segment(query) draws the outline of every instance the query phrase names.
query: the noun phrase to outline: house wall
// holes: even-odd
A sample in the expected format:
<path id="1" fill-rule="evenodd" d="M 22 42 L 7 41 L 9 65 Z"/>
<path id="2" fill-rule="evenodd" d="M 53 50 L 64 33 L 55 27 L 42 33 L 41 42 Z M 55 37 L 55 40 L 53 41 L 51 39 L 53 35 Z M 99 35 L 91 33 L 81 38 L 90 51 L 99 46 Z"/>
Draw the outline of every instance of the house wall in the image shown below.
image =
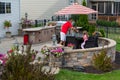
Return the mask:
<path id="1" fill-rule="evenodd" d="M 106 4 L 107 2 L 111 2 L 112 3 L 111 6 L 112 7 L 111 10 L 111 14 L 114 14 L 113 10 L 114 12 L 114 3 L 116 2 L 120 2 L 120 0 L 90 0 L 88 1 L 89 5 L 87 6 L 91 7 L 92 5 L 96 5 L 96 9 L 98 10 L 98 3 L 103 2 L 104 2 L 104 7 L 105 5 L 104 10 L 105 11 L 106 11 L 105 8 L 106 8 Z"/>
<path id="2" fill-rule="evenodd" d="M 24 18 L 25 17 L 25 13 L 28 13 L 28 18 L 31 19 L 42 19 L 49 18 L 47 19 L 52 18 L 50 17 L 55 14 L 53 13 L 61 9 L 67 5 L 68 5 L 68 0 L 21 0 L 21 19 L 23 17 Z"/>
<path id="3" fill-rule="evenodd" d="M 3 22 L 6 20 L 10 20 L 12 24 L 12 28 L 11 26 L 9 29 L 12 33 L 12 35 L 14 35 L 18 34 L 17 29 L 19 28 L 20 14 L 20 5 L 19 7 L 20 3 L 19 0 L 0 0 L 0 2 L 11 2 L 11 13 L 7 14 L 0 14 L 0 37 L 4 37 L 5 35 L 6 30 L 4 29 Z"/>
<path id="4" fill-rule="evenodd" d="M 120 17 L 115 17 L 119 15 L 120 15 L 119 13 L 120 13 L 119 11 L 118 13 L 119 9 L 118 11 L 120 5 L 119 2 L 120 4 L 120 0 L 89 0 L 89 5 L 87 5 L 91 8 L 93 7 L 91 6 L 96 6 L 96 10 L 98 10 L 99 6 L 98 5 L 101 1 L 104 2 L 104 8 L 100 9 L 105 11 L 102 12 L 101 14 L 99 10 L 98 13 L 98 19 L 101 19 L 101 17 L 103 21 L 104 20 L 108 19 L 106 20 L 111 21 L 113 20 L 118 22 L 119 23 L 120 23 L 119 18 Z M 107 2 L 111 2 L 111 5 L 110 3 L 109 7 L 107 7 L 108 5 Z M 114 19 L 112 18 L 110 17 L 114 17 Z M 119 6 L 116 5 L 118 5 L 119 3 Z M 117 4 L 114 4 L 115 3 Z M 107 19 L 105 19 L 105 18 L 106 18 Z"/>
<path id="5" fill-rule="evenodd" d="M 69 0 L 21 0 L 21 18 L 25 18 L 25 13 L 28 13 L 28 19 L 34 19 L 32 20 L 39 19 L 51 19 L 51 18 L 54 14 L 54 13 L 63 8 L 69 5 Z M 78 1 L 81 5 L 81 0 L 79 0 Z"/>

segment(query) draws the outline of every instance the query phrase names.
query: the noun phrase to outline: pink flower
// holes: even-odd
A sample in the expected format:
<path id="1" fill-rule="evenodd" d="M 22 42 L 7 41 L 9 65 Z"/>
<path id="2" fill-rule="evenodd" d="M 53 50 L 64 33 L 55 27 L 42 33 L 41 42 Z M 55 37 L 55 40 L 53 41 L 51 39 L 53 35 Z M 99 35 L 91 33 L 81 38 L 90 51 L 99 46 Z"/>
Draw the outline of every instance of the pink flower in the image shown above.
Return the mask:
<path id="1" fill-rule="evenodd" d="M 55 48 L 54 48 L 49 51 L 57 56 L 55 57 L 58 57 L 62 55 L 64 51 L 63 50 L 62 48 L 59 47 Z"/>
<path id="2" fill-rule="evenodd" d="M 66 46 L 70 47 L 74 47 L 74 44 L 70 43 Z"/>
<path id="3" fill-rule="evenodd" d="M 63 52 L 62 48 L 57 47 L 59 48 L 53 49 L 52 48 L 51 52 L 57 52 L 62 53 Z"/>
<path id="4" fill-rule="evenodd" d="M 0 56 L 1 64 L 5 65 L 7 58 L 6 59 L 6 54 L 4 54 L 0 53 Z"/>
<path id="5" fill-rule="evenodd" d="M 45 54 L 46 55 L 52 54 L 56 56 L 57 57 L 61 56 L 64 52 L 62 48 L 60 47 L 50 48 L 46 46 L 45 45 L 42 49 L 41 47 L 41 53 Z"/>

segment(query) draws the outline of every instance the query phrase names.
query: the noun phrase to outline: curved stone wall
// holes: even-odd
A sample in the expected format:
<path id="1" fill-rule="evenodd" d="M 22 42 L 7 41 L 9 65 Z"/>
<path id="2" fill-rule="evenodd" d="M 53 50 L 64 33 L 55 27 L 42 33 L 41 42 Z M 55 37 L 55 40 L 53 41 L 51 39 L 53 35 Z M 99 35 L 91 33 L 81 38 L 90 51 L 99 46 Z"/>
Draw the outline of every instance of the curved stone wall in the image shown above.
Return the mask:
<path id="1" fill-rule="evenodd" d="M 77 65 L 78 66 L 87 66 L 92 65 L 91 61 L 92 63 L 92 57 L 95 52 L 96 54 L 100 52 L 102 49 L 106 49 L 107 51 L 107 55 L 110 56 L 111 56 L 113 62 L 115 59 L 116 46 L 116 42 L 114 40 L 106 38 L 99 37 L 98 41 L 99 47 L 91 48 L 81 49 L 77 49 L 69 50 L 65 51 L 65 53 L 61 58 L 57 58 L 56 57 L 55 62 L 57 66 L 72 67 Z"/>

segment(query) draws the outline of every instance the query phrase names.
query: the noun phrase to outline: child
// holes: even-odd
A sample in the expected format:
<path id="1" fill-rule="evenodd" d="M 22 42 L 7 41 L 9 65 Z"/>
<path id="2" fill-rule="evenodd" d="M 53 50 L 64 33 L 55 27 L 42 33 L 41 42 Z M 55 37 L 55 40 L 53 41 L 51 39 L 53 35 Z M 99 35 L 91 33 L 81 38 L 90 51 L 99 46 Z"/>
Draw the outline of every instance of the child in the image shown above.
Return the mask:
<path id="1" fill-rule="evenodd" d="M 81 43 L 81 48 L 84 49 L 84 46 L 86 42 L 88 39 L 88 35 L 87 31 L 83 31 L 83 40 L 84 40 L 82 44 Z"/>

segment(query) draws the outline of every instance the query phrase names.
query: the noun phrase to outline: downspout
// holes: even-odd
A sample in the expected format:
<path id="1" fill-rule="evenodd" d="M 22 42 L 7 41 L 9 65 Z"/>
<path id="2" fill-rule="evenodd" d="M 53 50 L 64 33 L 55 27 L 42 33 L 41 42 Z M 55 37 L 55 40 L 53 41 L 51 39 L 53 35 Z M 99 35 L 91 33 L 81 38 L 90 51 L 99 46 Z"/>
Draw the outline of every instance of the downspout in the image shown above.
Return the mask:
<path id="1" fill-rule="evenodd" d="M 19 21 L 20 23 L 21 13 L 21 5 L 20 0 L 19 1 Z M 19 27 L 20 29 L 20 25 L 19 23 Z"/>
<path id="2" fill-rule="evenodd" d="M 21 9 L 20 0 L 19 1 L 19 20 L 20 22 L 21 13 Z"/>

